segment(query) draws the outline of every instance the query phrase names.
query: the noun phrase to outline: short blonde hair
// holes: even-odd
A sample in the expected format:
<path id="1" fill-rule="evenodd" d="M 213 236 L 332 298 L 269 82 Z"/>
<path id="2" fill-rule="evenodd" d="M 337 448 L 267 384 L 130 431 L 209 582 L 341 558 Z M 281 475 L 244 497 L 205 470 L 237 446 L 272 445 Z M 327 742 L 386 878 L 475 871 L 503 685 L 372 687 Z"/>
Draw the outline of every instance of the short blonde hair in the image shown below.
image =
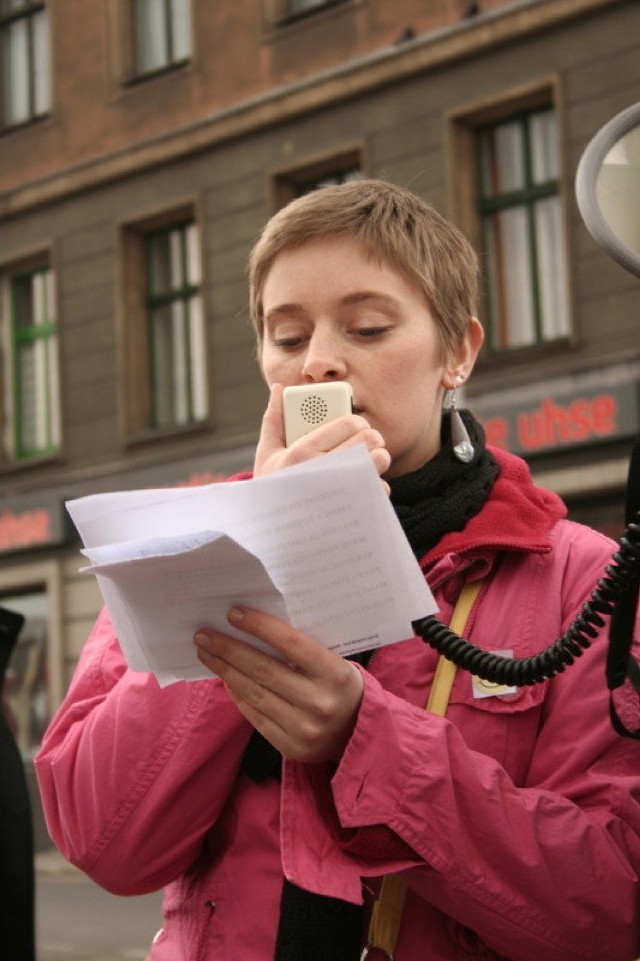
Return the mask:
<path id="1" fill-rule="evenodd" d="M 438 329 L 445 353 L 459 345 L 466 332 L 469 320 L 476 312 L 478 285 L 478 258 L 473 248 L 460 231 L 445 219 L 430 205 L 408 190 L 385 181 L 374 179 L 361 179 L 322 188 L 294 200 L 279 211 L 269 220 L 251 253 L 249 264 L 251 317 L 260 343 L 263 335 L 262 293 L 267 276 L 277 256 L 286 250 L 333 236 L 351 237 L 360 241 L 371 257 L 405 275 L 421 288 Z"/>

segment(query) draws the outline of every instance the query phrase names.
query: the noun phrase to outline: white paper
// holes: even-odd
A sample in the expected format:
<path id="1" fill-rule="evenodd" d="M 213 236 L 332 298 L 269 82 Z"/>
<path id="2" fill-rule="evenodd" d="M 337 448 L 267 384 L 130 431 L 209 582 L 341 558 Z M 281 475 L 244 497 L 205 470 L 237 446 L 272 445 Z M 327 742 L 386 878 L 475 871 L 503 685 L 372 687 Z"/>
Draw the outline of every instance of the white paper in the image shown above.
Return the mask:
<path id="1" fill-rule="evenodd" d="M 434 612 L 436 605 L 364 446 L 323 456 L 265 477 L 197 487 L 99 494 L 68 502 L 67 507 L 80 534 L 117 630 L 130 668 L 155 672 L 161 683 L 212 676 L 196 659 L 192 636 L 197 627 L 212 626 L 254 643 L 255 639 L 229 628 L 225 612 L 236 602 L 274 613 L 342 655 L 370 649 L 411 637 L 411 622 Z"/>
<path id="2" fill-rule="evenodd" d="M 197 658 L 193 637 L 199 627 L 210 627 L 241 638 L 246 636 L 226 622 L 226 613 L 233 604 L 243 603 L 288 620 L 288 611 L 281 594 L 274 586 L 261 561 L 224 534 L 216 531 L 179 537 L 153 538 L 89 549 L 84 552 L 93 563 L 87 570 L 96 575 L 129 664 L 134 669 L 154 671 L 161 684 L 212 676 Z M 273 650 L 252 638 L 255 646 L 274 654 Z"/>

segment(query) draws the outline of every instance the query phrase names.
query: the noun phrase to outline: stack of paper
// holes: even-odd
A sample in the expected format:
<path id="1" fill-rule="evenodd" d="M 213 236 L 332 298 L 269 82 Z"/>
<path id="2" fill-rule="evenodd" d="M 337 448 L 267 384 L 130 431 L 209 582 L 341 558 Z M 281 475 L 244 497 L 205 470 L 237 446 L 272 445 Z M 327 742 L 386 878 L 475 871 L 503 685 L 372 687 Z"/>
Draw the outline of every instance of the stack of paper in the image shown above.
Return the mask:
<path id="1" fill-rule="evenodd" d="M 67 507 L 83 541 L 90 566 L 83 569 L 96 575 L 129 666 L 134 670 L 154 672 L 161 684 L 212 677 L 198 660 L 192 637 L 199 627 L 212 627 L 260 646 L 254 639 L 229 625 L 225 614 L 236 602 L 277 615 L 342 655 L 370 649 L 412 636 L 411 622 L 432 613 L 437 608 L 366 450 L 363 446 L 326 455 L 265 477 L 196 487 L 159 489 L 93 495 L 68 502 Z"/>

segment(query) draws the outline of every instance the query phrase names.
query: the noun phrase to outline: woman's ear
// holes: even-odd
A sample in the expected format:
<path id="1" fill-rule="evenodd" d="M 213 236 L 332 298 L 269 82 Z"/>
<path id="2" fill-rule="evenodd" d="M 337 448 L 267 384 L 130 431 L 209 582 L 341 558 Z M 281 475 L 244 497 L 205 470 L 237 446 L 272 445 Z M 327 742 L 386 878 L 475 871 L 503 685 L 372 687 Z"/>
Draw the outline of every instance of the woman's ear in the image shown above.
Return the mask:
<path id="1" fill-rule="evenodd" d="M 469 377 L 473 369 L 484 340 L 484 330 L 479 320 L 475 317 L 470 317 L 466 332 L 460 344 L 451 349 L 448 354 L 442 379 L 442 385 L 447 390 L 452 390 L 462 385 Z"/>

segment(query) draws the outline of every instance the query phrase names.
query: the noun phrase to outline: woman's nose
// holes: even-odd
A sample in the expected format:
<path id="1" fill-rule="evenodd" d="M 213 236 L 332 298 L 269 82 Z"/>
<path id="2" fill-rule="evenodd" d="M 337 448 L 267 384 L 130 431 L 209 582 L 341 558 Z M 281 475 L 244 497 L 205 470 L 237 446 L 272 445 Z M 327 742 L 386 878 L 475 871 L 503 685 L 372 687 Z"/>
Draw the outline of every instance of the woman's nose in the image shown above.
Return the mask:
<path id="1" fill-rule="evenodd" d="M 305 382 L 311 383 L 337 379 L 344 379 L 346 375 L 346 366 L 343 355 L 335 338 L 330 336 L 321 336 L 314 334 L 309 341 L 303 365 L 303 374 Z"/>

